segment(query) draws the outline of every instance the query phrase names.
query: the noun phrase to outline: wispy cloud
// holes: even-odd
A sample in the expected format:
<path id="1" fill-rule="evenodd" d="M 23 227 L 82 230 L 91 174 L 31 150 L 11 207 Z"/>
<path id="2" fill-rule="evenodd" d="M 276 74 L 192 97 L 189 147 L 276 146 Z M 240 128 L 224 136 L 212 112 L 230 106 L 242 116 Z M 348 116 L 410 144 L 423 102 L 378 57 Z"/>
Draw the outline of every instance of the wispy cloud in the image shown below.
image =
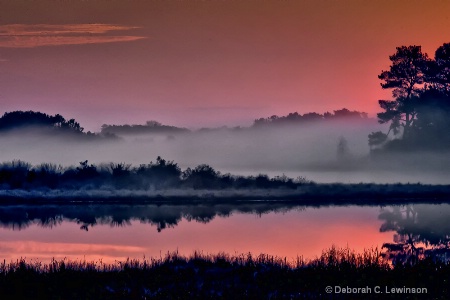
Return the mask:
<path id="1" fill-rule="evenodd" d="M 44 46 L 74 45 L 133 41 L 146 38 L 141 36 L 125 35 L 105 35 L 112 31 L 122 31 L 135 29 L 139 27 L 126 26 L 107 24 L 64 24 L 60 25 L 46 24 L 36 24 L 32 25 L 24 24 L 10 24 L 8 25 L 0 25 L 0 47 L 15 48 L 30 48 Z"/>
<path id="2" fill-rule="evenodd" d="M 0 38 L 0 47 L 17 48 L 30 48 L 44 46 L 74 45 L 87 44 L 107 43 L 114 42 L 121 42 L 132 41 L 136 40 L 143 39 L 143 37 L 130 36 L 38 36 L 24 36 L 20 37 L 16 37 Z"/>

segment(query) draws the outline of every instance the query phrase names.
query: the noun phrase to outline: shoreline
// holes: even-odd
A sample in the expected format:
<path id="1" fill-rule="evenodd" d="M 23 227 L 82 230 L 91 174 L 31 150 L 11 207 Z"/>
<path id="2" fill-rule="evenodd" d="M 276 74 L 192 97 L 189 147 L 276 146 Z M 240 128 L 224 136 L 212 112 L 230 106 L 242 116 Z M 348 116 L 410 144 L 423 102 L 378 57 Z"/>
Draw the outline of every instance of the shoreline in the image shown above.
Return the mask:
<path id="1" fill-rule="evenodd" d="M 116 189 L 109 188 L 91 189 L 48 189 L 30 190 L 18 189 L 0 190 L 0 204 L 8 204 L 45 203 L 54 204 L 71 203 L 120 204 L 164 203 L 197 204 L 202 203 L 206 204 L 223 203 L 248 203 L 269 202 L 295 204 L 336 204 L 375 205 L 413 203 L 450 203 L 450 185 L 398 184 L 374 184 L 370 183 L 350 184 L 308 184 L 292 189 L 186 189 L 142 190 Z"/>

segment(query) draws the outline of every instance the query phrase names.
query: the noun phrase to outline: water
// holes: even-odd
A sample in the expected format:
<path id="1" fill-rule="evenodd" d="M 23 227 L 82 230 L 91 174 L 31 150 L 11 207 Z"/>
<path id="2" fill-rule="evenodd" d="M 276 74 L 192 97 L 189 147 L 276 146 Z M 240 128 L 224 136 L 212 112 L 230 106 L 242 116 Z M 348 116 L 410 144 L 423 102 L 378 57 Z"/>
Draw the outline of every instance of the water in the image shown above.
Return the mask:
<path id="1" fill-rule="evenodd" d="M 369 248 L 381 247 L 386 243 L 392 247 L 387 255 L 399 256 L 393 246 L 400 245 L 407 250 L 417 247 L 420 255 L 428 251 L 438 251 L 444 256 L 450 242 L 450 225 L 447 221 L 450 216 L 450 204 L 420 204 L 382 207 L 376 206 L 324 206 L 310 207 L 262 202 L 251 204 L 190 205 L 23 205 L 0 206 L 0 257 L 9 261 L 24 257 L 28 260 L 49 261 L 53 258 L 81 259 L 111 262 L 128 258 L 161 257 L 168 252 L 177 251 L 181 254 L 189 255 L 196 251 L 213 254 L 221 252 L 232 254 L 244 253 L 267 254 L 285 257 L 289 260 L 295 260 L 299 255 L 309 260 L 320 255 L 323 250 L 333 245 L 353 249 L 359 252 Z"/>

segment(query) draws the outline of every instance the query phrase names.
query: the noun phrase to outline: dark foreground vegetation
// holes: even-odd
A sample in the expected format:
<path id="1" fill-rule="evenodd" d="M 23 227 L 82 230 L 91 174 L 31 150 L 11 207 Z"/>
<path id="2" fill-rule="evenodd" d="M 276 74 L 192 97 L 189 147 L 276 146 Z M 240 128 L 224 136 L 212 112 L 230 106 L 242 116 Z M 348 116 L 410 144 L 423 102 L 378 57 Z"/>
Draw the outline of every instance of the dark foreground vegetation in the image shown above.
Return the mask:
<path id="1" fill-rule="evenodd" d="M 0 264 L 0 292 L 3 299 L 323 299 L 447 299 L 450 295 L 450 264 L 429 257 L 409 264 L 390 264 L 377 249 L 368 250 L 363 253 L 356 253 L 348 249 L 337 249 L 332 247 L 316 259 L 306 262 L 301 257 L 292 262 L 282 258 L 265 255 L 254 256 L 250 254 L 230 256 L 226 254 L 206 255 L 195 253 L 189 258 L 173 253 L 159 259 L 130 260 L 108 264 L 100 262 L 68 261 L 54 261 L 47 263 L 19 261 Z M 336 286 L 344 288 L 371 288 L 370 293 L 335 293 Z M 393 293 L 391 288 L 415 288 L 415 293 Z M 329 285 L 335 290 L 331 294 L 327 294 L 325 289 Z"/>

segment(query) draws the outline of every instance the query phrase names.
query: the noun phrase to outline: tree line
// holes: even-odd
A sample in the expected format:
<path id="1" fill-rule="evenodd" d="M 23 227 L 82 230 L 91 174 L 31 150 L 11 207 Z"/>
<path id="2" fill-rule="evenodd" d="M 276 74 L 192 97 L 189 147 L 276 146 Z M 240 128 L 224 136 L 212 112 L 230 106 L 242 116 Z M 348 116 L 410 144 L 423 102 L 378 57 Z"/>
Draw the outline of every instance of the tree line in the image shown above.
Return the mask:
<path id="1" fill-rule="evenodd" d="M 66 136 L 91 140 L 99 138 L 115 139 L 119 138 L 114 134 L 109 132 L 93 133 L 90 131 L 85 132 L 83 127 L 74 119 L 67 119 L 59 114 L 51 115 L 37 111 L 14 111 L 10 112 L 5 112 L 0 118 L 0 132 L 3 133 L 16 130 L 28 130 L 31 128 L 39 130 L 39 133 L 43 133 L 60 134 Z"/>
<path id="2" fill-rule="evenodd" d="M 390 124 L 387 133 L 381 131 L 370 133 L 369 138 L 369 145 L 374 149 L 394 150 L 441 149 L 450 149 L 450 136 L 449 132 L 450 124 L 450 43 L 445 43 L 436 50 L 434 58 L 430 58 L 427 53 L 422 52 L 421 46 L 414 45 L 397 47 L 395 53 L 389 57 L 391 64 L 388 70 L 384 70 L 377 76 L 381 81 L 381 88 L 392 90 L 393 100 L 379 100 L 379 104 L 382 110 L 377 116 L 380 124 Z"/>
<path id="3" fill-rule="evenodd" d="M 170 135 L 191 133 L 192 131 L 186 128 L 166 125 L 156 121 L 148 121 L 144 124 L 134 124 L 114 125 L 102 124 L 100 133 L 84 132 L 84 128 L 74 118 L 67 120 L 59 114 L 51 115 L 36 111 L 14 111 L 4 113 L 0 120 L 0 132 L 4 132 L 19 129 L 26 129 L 31 127 L 44 129 L 48 129 L 64 133 L 74 133 L 83 136 L 99 136 L 111 138 L 117 138 L 117 136 L 135 134 L 170 134 Z M 368 118 L 365 112 L 354 111 L 344 108 L 322 114 L 314 112 L 306 113 L 302 115 L 297 112 L 291 113 L 285 116 L 281 116 L 273 115 L 269 117 L 256 119 L 251 127 L 244 128 L 236 127 L 231 130 L 236 130 L 258 128 L 263 128 L 269 126 L 302 124 L 333 120 L 364 120 Z M 226 126 L 219 128 L 204 128 L 197 130 L 200 132 L 211 130 L 217 130 L 228 129 Z"/>
<path id="4" fill-rule="evenodd" d="M 164 125 L 159 122 L 152 120 L 153 121 L 148 121 L 143 125 L 135 124 L 131 125 L 127 124 L 123 125 L 113 125 L 103 124 L 101 127 L 101 134 L 114 134 L 118 135 L 125 134 L 149 134 L 156 133 L 169 134 L 186 133 L 191 131 L 186 128 L 182 128 L 168 125 Z"/>
<path id="5" fill-rule="evenodd" d="M 80 124 L 73 119 L 66 120 L 64 117 L 59 114 L 53 115 L 49 115 L 44 113 L 31 111 L 15 111 L 4 113 L 2 117 L 0 117 L 0 131 L 15 129 L 32 126 L 43 127 L 47 127 L 61 129 L 70 131 L 74 132 L 83 133 L 84 129 Z"/>
<path id="6" fill-rule="evenodd" d="M 273 115 L 267 118 L 261 118 L 254 120 L 253 127 L 259 127 L 269 125 L 279 125 L 298 124 L 302 124 L 310 122 L 324 121 L 333 120 L 363 120 L 368 118 L 368 114 L 364 112 L 355 111 L 351 111 L 345 108 L 338 110 L 334 110 L 333 113 L 327 112 L 321 114 L 314 112 L 307 113 L 302 115 L 297 112 L 291 113 L 285 116 L 281 116 Z"/>
<path id="7" fill-rule="evenodd" d="M 222 174 L 206 164 L 201 164 L 194 168 L 187 168 L 183 172 L 177 163 L 158 157 L 156 161 L 134 167 L 124 163 L 114 163 L 98 165 L 90 164 L 87 160 L 80 162 L 79 166 L 66 168 L 53 164 L 45 163 L 35 166 L 22 161 L 14 161 L 0 164 L 0 190 L 19 189 L 78 189 L 82 188 L 93 189 L 105 188 L 139 190 L 175 188 L 208 189 L 271 189 L 282 188 L 295 189 L 299 186 L 310 182 L 301 177 L 294 180 L 284 175 L 271 178 L 263 174 L 255 176 L 237 176 L 229 174 Z"/>

